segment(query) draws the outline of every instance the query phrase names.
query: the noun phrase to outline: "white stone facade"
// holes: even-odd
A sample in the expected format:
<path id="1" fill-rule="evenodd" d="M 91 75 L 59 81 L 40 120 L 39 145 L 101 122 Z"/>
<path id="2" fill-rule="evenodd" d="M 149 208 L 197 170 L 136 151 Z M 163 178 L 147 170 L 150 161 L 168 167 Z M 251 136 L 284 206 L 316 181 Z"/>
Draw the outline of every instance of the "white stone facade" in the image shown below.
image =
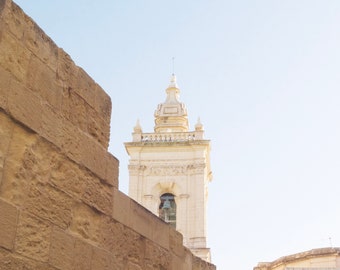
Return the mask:
<path id="1" fill-rule="evenodd" d="M 134 129 L 132 142 L 124 143 L 130 157 L 129 168 L 130 181 L 129 186 L 129 195 L 159 217 L 162 208 L 161 196 L 165 194 L 173 194 L 176 206 L 176 229 L 183 234 L 184 244 L 196 255 L 207 261 L 210 261 L 210 251 L 206 246 L 206 212 L 208 193 L 208 184 L 212 177 L 210 166 L 210 141 L 203 139 L 204 132 L 202 124 L 198 122 L 195 127 L 195 131 L 188 132 L 187 112 L 184 104 L 179 102 L 179 91 L 174 75 L 166 91 L 167 95 L 166 102 L 159 104 L 155 114 L 155 133 L 143 133 L 138 122 Z"/>

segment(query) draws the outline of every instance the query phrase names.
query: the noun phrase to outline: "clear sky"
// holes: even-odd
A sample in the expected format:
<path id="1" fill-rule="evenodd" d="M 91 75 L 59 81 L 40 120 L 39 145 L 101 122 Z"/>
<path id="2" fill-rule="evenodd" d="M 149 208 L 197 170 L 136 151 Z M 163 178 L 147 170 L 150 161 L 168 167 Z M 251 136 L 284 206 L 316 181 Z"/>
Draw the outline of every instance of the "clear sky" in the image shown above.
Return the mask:
<path id="1" fill-rule="evenodd" d="M 120 189 L 127 194 L 128 185 L 127 156 L 122 142 L 132 141 L 131 132 L 138 118 L 145 133 L 154 131 L 153 113 L 159 103 L 163 102 L 172 71 L 172 57 L 175 57 L 175 71 L 181 92 L 181 101 L 187 105 L 192 130 L 199 116 L 204 125 L 206 137 L 212 141 L 211 162 L 214 177 L 209 187 L 208 242 L 212 252 L 212 259 L 219 269 L 250 270 L 261 261 L 270 261 L 289 254 L 332 245 L 340 247 L 340 0 L 183 0 L 164 1 L 156 0 L 102 0 L 98 1 L 82 0 L 16 0 L 18 4 L 39 24 L 41 28 L 102 86 L 112 99 L 111 141 L 109 149 L 120 161 Z"/>

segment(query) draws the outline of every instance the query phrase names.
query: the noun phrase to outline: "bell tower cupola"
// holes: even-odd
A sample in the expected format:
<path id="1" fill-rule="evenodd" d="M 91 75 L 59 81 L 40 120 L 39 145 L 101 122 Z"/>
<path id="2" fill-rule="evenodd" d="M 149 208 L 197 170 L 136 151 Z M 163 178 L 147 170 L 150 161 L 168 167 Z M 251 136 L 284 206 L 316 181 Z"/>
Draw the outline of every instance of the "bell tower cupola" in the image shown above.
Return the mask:
<path id="1" fill-rule="evenodd" d="M 187 110 L 184 103 L 179 102 L 179 96 L 180 90 L 177 85 L 176 76 L 173 74 L 169 85 L 166 91 L 167 96 L 165 102 L 158 105 L 154 115 L 155 117 L 155 125 L 154 130 L 156 133 L 169 132 L 188 132 L 188 127 Z"/>

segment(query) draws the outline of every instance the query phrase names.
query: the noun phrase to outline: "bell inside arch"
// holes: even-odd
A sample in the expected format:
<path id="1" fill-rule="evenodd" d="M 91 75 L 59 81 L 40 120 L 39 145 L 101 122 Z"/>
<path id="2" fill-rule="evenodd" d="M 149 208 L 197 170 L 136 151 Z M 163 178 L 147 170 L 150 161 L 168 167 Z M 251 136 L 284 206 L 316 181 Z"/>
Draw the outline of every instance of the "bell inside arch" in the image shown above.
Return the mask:
<path id="1" fill-rule="evenodd" d="M 170 209 L 171 207 L 171 202 L 167 199 L 166 199 L 163 204 L 162 210 L 163 209 Z"/>

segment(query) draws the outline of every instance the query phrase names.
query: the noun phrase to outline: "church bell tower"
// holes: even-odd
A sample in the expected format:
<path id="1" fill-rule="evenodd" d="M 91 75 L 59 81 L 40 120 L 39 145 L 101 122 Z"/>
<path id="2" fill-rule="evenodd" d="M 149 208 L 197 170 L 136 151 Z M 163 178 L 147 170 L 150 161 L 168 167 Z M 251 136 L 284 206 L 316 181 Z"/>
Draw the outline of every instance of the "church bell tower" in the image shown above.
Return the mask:
<path id="1" fill-rule="evenodd" d="M 158 105 L 154 115 L 155 119 L 154 132 L 144 133 L 138 121 L 132 133 L 132 142 L 125 143 L 125 147 L 130 157 L 129 166 L 129 196 L 135 200 L 168 223 L 183 235 L 184 245 L 190 249 L 195 255 L 210 262 L 210 249 L 206 247 L 206 213 L 208 193 L 208 184 L 212 178 L 210 166 L 210 141 L 204 139 L 203 125 L 198 121 L 193 132 L 189 130 L 186 106 L 178 100 L 180 91 L 177 85 L 175 76 L 173 74 L 170 84 L 166 90 L 166 101 Z"/>

